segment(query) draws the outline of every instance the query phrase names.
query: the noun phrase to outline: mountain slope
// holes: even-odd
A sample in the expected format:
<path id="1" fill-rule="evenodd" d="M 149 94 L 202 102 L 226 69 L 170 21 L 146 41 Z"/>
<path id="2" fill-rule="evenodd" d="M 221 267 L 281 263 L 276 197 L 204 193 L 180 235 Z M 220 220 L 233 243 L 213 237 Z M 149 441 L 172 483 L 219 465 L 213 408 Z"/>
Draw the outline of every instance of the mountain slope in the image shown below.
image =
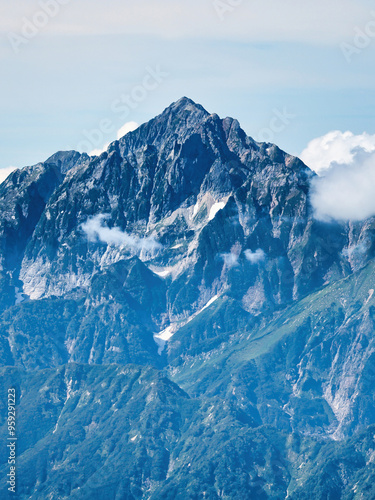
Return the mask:
<path id="1" fill-rule="evenodd" d="M 218 347 L 212 348 L 209 354 L 188 352 L 182 357 L 174 358 L 173 343 L 178 343 L 183 336 L 194 335 L 193 323 L 190 331 L 182 330 L 177 334 L 170 346 L 170 377 L 191 395 L 202 397 L 218 396 L 231 399 L 252 414 L 256 411 L 259 415 L 259 422 L 292 432 L 342 439 L 375 423 L 375 402 L 373 396 L 375 349 L 374 337 L 375 305 L 374 288 L 375 262 L 371 263 L 353 275 L 316 292 L 248 331 L 239 329 Z M 196 323 L 195 328 L 203 329 L 211 318 L 216 319 L 221 305 L 216 303 L 202 313 L 207 317 Z"/>
<path id="2" fill-rule="evenodd" d="M 235 120 L 212 115 L 188 99 L 184 98 L 168 108 L 158 117 L 110 145 L 107 152 L 90 160 L 79 161 L 69 169 L 48 199 L 25 241 L 21 263 L 11 274 L 20 294 L 32 300 L 46 299 L 54 297 L 84 299 L 87 310 L 107 301 L 107 297 L 93 298 L 90 290 L 99 275 L 107 275 L 113 265 L 136 256 L 154 273 L 165 281 L 165 295 L 153 312 L 149 326 L 156 335 L 168 328 L 176 332 L 212 299 L 224 293 L 233 299 L 234 317 L 240 310 L 245 323 L 255 315 L 269 314 L 331 281 L 349 274 L 352 268 L 342 252 L 349 239 L 343 228 L 336 224 L 323 224 L 314 220 L 308 198 L 310 171 L 301 161 L 268 144 L 259 144 L 248 138 Z M 128 362 L 126 355 L 111 362 Z M 118 313 L 113 313 L 112 322 L 118 322 Z"/>
<path id="3" fill-rule="evenodd" d="M 236 120 L 219 117 L 184 97 L 155 118 L 114 143 L 101 156 L 91 157 L 74 152 L 57 153 L 45 162 L 13 173 L 0 187 L 0 326 L 1 406 L 11 384 L 17 388 L 19 424 L 19 498 L 202 499 L 371 498 L 375 416 L 374 385 L 374 235 L 375 219 L 345 224 L 316 221 L 309 199 L 312 173 L 305 164 L 271 144 L 258 143 L 246 135 Z M 5 447 L 0 453 L 2 472 L 6 469 Z"/>

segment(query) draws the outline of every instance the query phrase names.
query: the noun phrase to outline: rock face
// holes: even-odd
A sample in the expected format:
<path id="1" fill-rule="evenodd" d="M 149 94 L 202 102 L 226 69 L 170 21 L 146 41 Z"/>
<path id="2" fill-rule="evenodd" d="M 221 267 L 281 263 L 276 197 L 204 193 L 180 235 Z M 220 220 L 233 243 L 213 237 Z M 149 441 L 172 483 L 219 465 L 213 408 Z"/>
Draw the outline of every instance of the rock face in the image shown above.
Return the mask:
<path id="1" fill-rule="evenodd" d="M 22 479 L 20 498 L 245 498 L 368 498 L 372 463 L 370 427 L 375 425 L 374 379 L 374 219 L 354 224 L 324 223 L 316 220 L 309 202 L 311 171 L 300 160 L 285 153 L 275 145 L 258 143 L 247 136 L 236 120 L 211 114 L 185 97 L 167 108 L 162 114 L 109 146 L 107 152 L 93 158 L 75 152 L 57 153 L 45 162 L 13 173 L 0 187 L 0 361 L 4 376 L 3 390 L 12 375 L 18 380 L 21 427 L 28 430 L 21 446 L 20 468 Z M 46 427 L 42 433 L 33 427 L 30 401 L 38 400 Z M 350 445 L 358 450 L 357 462 L 346 463 Z M 108 472 L 110 461 L 127 474 Z M 114 429 L 124 437 L 110 439 Z"/>

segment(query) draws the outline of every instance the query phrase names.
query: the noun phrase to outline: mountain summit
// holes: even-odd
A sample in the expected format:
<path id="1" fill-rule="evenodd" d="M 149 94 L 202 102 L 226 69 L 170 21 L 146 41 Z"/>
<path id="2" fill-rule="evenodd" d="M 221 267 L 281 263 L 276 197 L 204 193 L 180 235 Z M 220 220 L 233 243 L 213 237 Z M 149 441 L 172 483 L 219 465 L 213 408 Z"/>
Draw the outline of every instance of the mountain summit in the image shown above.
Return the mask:
<path id="1" fill-rule="evenodd" d="M 43 163 L 12 173 L 0 187 L 0 358 L 5 389 L 12 379 L 19 393 L 20 430 L 25 433 L 20 446 L 20 498 L 125 498 L 129 499 L 194 498 L 310 498 L 364 498 L 372 484 L 364 464 L 371 464 L 375 417 L 371 386 L 374 370 L 373 220 L 348 225 L 316 221 L 309 199 L 311 171 L 299 160 L 271 144 L 259 143 L 247 136 L 236 120 L 208 113 L 203 107 L 184 97 L 166 109 L 162 114 L 110 145 L 106 153 L 93 157 L 75 152 L 58 152 Z M 357 460 L 348 464 L 346 456 L 354 446 Z"/>

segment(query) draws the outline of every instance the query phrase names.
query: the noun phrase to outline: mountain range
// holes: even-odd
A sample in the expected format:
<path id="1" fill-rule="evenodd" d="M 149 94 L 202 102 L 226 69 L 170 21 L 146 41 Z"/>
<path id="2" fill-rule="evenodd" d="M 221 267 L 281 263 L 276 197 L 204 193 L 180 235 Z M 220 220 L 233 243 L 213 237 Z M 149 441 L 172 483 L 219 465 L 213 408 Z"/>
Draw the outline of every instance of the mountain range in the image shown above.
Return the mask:
<path id="1" fill-rule="evenodd" d="M 0 326 L 1 416 L 6 414 L 6 395 L 10 386 L 16 389 L 18 423 L 17 499 L 111 499 L 115 500 L 204 499 L 372 500 L 375 496 L 375 331 L 375 217 L 359 222 L 318 221 L 310 201 L 314 173 L 303 162 L 268 143 L 259 143 L 247 136 L 236 120 L 211 114 L 188 98 L 182 98 L 154 119 L 110 145 L 105 153 L 94 157 L 72 151 L 56 153 L 45 162 L 13 172 L 0 186 Z M 4 478 L 8 470 L 6 446 L 0 449 L 0 470 Z M 1 436 L 7 436 L 6 421 L 2 420 Z"/>

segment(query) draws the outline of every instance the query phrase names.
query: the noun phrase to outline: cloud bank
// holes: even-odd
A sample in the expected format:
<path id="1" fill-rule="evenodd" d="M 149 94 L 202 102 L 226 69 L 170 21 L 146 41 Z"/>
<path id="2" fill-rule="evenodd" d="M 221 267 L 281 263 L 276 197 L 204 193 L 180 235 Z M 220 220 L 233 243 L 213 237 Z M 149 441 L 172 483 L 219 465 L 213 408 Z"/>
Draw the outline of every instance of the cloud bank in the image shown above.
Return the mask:
<path id="1" fill-rule="evenodd" d="M 348 132 L 333 131 L 324 136 L 311 141 L 301 156 L 302 160 L 319 175 L 311 181 L 311 202 L 315 212 L 315 217 L 320 220 L 359 221 L 375 215 L 375 136 L 365 133 L 358 135 Z"/>
<path id="2" fill-rule="evenodd" d="M 104 221 L 109 218 L 109 215 L 101 214 L 90 219 L 81 226 L 89 241 L 94 242 L 100 241 L 108 245 L 127 248 L 133 251 L 148 251 L 150 252 L 162 249 L 162 245 L 152 237 L 141 238 L 137 236 L 134 236 L 122 231 L 119 227 L 109 228 L 103 225 Z"/>
<path id="3" fill-rule="evenodd" d="M 359 135 L 355 135 L 351 132 L 332 131 L 325 135 L 315 139 L 310 142 L 305 150 L 300 155 L 301 159 L 313 170 L 320 175 L 336 165 L 348 165 L 352 163 L 357 152 L 362 151 L 370 153 L 375 151 L 375 135 L 370 135 L 366 133 Z"/>

